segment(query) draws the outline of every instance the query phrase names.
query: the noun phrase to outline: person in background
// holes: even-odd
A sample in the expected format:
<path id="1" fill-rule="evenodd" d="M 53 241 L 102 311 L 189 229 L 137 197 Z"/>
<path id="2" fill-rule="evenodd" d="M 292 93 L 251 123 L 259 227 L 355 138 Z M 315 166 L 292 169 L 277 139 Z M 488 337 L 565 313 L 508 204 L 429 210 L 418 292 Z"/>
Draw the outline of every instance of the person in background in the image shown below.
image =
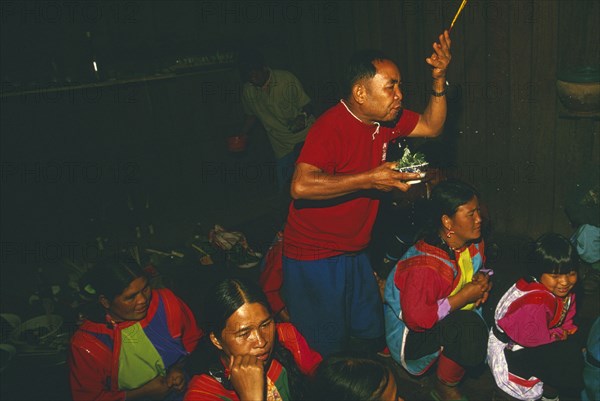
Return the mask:
<path id="1" fill-rule="evenodd" d="M 99 263 L 84 277 L 81 287 L 94 296 L 98 303 L 97 315 L 86 318 L 71 339 L 70 352 L 68 360 L 72 395 L 75 401 L 142 399 L 182 399 L 187 382 L 184 366 L 185 359 L 195 348 L 203 333 L 198 327 L 193 314 L 186 304 L 167 289 L 151 289 L 146 274 L 135 262 L 120 256 L 113 256 Z"/>
<path id="2" fill-rule="evenodd" d="M 342 350 L 352 344 L 372 348 L 375 352 L 382 349 L 384 332 L 381 299 L 366 250 L 379 206 L 378 191 L 388 192 L 395 188 L 406 191 L 411 187 L 407 180 L 422 178 L 419 173 L 404 173 L 394 170 L 394 162 L 385 162 L 388 142 L 398 136 L 434 137 L 441 133 L 446 115 L 446 71 L 450 61 L 450 37 L 446 30 L 433 45 L 434 53 L 425 60 L 432 68 L 432 93 L 423 115 L 402 108 L 401 74 L 396 64 L 380 51 L 360 51 L 350 59 L 345 76 L 344 99 L 324 113 L 311 128 L 297 162 L 291 186 L 292 201 L 284 230 L 283 291 L 290 318 L 315 349 L 325 356 Z"/>
<path id="3" fill-rule="evenodd" d="M 582 371 L 583 367 L 582 348 L 575 334 L 578 329 L 573 320 L 576 312 L 575 295 L 572 290 L 577 282 L 578 257 L 574 248 L 568 239 L 558 234 L 550 233 L 541 236 L 535 243 L 529 262 L 528 275 L 520 279 L 506 292 L 497 305 L 494 318 L 495 323 L 490 332 L 488 347 L 488 362 L 498 387 L 511 396 L 521 400 L 559 400 L 559 394 L 578 396 L 583 386 Z"/>
<path id="4" fill-rule="evenodd" d="M 463 181 L 448 180 L 440 183 L 433 188 L 429 202 L 429 220 L 418 241 L 405 253 L 388 276 L 384 293 L 385 300 L 384 304 L 386 339 L 392 358 L 413 375 L 422 375 L 437 361 L 436 378 L 431 395 L 436 400 L 459 400 L 463 398 L 458 386 L 468 367 L 476 367 L 484 361 L 486 355 L 487 327 L 481 315 L 480 305 L 487 300 L 491 285 L 489 277 L 491 271 L 484 269 L 484 244 L 481 238 L 481 219 L 478 192 Z"/>
<path id="5" fill-rule="evenodd" d="M 583 376 L 585 387 L 580 398 L 584 401 L 600 400 L 600 317 L 597 317 L 593 324 L 588 336 L 585 353 L 584 354 L 584 363 Z"/>
<path id="6" fill-rule="evenodd" d="M 280 191 L 288 191 L 289 185 L 294 169 L 294 164 L 314 118 L 311 106 L 311 100 L 305 92 L 302 85 L 296 76 L 287 70 L 273 69 L 266 65 L 263 55 L 257 49 L 246 49 L 239 54 L 239 66 L 241 77 L 244 82 L 241 99 L 246 119 L 240 132 L 240 136 L 246 136 L 258 120 L 262 123 L 272 146 L 276 160 L 276 172 L 277 184 Z"/>
<path id="7" fill-rule="evenodd" d="M 265 295 L 257 284 L 249 280 L 233 279 L 221 280 L 207 295 L 205 306 L 206 330 L 207 335 L 190 360 L 190 371 L 195 374 L 191 380 L 184 400 L 189 401 L 262 401 L 281 400 L 286 401 L 303 399 L 305 392 L 305 376 L 312 374 L 321 361 L 321 356 L 310 348 L 299 332 L 289 323 L 276 323 Z"/>
<path id="8" fill-rule="evenodd" d="M 340 355 L 328 356 L 320 365 L 316 372 L 312 384 L 311 399 L 315 401 L 327 400 L 336 401 L 404 401 L 398 394 L 397 381 L 391 368 L 375 357 L 369 356 Z"/>
<path id="9" fill-rule="evenodd" d="M 570 239 L 574 245 L 583 263 L 580 265 L 579 278 L 585 294 L 591 295 L 597 292 L 600 286 L 600 176 L 598 172 L 591 171 L 587 177 L 577 181 L 576 185 L 568 192 L 565 209 L 566 214 L 572 226 L 575 230 Z"/>

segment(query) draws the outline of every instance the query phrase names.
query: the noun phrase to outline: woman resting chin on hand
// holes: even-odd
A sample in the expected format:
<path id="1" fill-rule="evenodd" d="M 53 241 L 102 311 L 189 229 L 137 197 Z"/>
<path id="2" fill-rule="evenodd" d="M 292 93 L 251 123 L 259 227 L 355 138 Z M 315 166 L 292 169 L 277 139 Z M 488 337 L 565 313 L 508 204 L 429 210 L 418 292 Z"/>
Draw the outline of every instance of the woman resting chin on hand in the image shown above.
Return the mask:
<path id="1" fill-rule="evenodd" d="M 321 356 L 310 348 L 299 332 L 290 323 L 276 323 L 264 293 L 255 283 L 237 279 L 224 279 L 207 295 L 206 306 L 207 337 L 188 361 L 188 367 L 195 375 L 190 382 L 184 399 L 188 401 L 251 401 L 292 400 L 301 398 L 305 390 L 305 375 L 312 374 L 321 360 Z"/>

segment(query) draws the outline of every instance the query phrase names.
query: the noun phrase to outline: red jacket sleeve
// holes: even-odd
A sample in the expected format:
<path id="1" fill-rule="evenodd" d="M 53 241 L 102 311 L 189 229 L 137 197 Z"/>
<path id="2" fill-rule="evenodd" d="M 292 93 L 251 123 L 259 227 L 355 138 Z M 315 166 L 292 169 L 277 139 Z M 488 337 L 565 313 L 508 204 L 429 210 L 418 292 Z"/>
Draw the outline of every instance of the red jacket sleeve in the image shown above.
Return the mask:
<path id="1" fill-rule="evenodd" d="M 157 290 L 163 298 L 167 314 L 170 333 L 175 338 L 181 337 L 185 349 L 190 353 L 195 349 L 203 334 L 202 330 L 197 325 L 194 315 L 188 306 L 181 299 L 176 296 L 169 289 L 159 289 Z"/>
<path id="2" fill-rule="evenodd" d="M 184 396 L 184 401 L 214 401 L 235 400 L 239 399 L 234 390 L 226 390 L 222 385 L 212 378 L 204 374 L 202 375 L 194 375 L 188 384 L 187 391 Z"/>
<path id="3" fill-rule="evenodd" d="M 422 332 L 431 328 L 438 322 L 438 300 L 445 298 L 450 291 L 451 283 L 447 282 L 440 274 L 435 267 L 424 265 L 414 265 L 399 272 L 395 278 L 396 284 L 400 292 L 400 301 L 402 313 L 402 319 L 409 329 L 418 332 Z M 416 259 L 413 263 L 420 263 Z"/>
<path id="4" fill-rule="evenodd" d="M 74 401 L 89 401 L 93 400 L 106 401 L 110 401 L 125 400 L 126 393 L 123 391 L 110 391 L 111 384 L 110 381 L 112 357 L 111 351 L 93 336 L 82 332 L 76 332 L 71 341 L 71 347 L 68 359 L 70 371 L 70 384 L 72 396 Z"/>
<path id="5" fill-rule="evenodd" d="M 265 294 L 273 312 L 277 313 L 284 309 L 285 305 L 282 298 L 281 299 L 280 291 L 283 281 L 282 256 L 283 258 L 283 244 L 282 235 L 278 234 L 278 239 L 269 249 L 265 258 L 265 266 L 259 277 L 259 282 Z"/>
<path id="6" fill-rule="evenodd" d="M 322 360 L 321 355 L 310 347 L 300 332 L 290 323 L 281 323 L 277 325 L 278 338 L 282 345 L 291 352 L 298 367 L 303 374 L 312 375 Z"/>

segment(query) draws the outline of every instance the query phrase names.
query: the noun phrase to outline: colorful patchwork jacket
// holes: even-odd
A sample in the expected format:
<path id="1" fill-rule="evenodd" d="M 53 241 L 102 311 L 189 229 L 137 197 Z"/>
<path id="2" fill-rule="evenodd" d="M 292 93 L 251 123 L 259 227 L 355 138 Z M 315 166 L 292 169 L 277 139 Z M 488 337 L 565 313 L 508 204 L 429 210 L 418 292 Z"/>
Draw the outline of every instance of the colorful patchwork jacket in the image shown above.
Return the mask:
<path id="1" fill-rule="evenodd" d="M 198 328 L 193 314 L 186 304 L 167 289 L 157 289 L 152 291 L 152 296 L 146 317 L 139 321 L 127 321 L 113 324 L 109 319 L 103 323 L 86 320 L 72 337 L 69 358 L 71 392 L 75 401 L 100 400 L 125 400 L 126 391 L 140 387 L 161 374 L 165 374 L 171 366 L 193 351 L 202 335 L 202 331 Z"/>
<path id="2" fill-rule="evenodd" d="M 457 264 L 461 254 L 455 251 L 453 256 L 447 251 L 424 241 L 420 240 L 408 250 L 389 274 L 384 292 L 384 307 L 386 339 L 392 357 L 410 373 L 416 375 L 423 374 L 436 360 L 439 355 L 439 351 L 416 360 L 407 360 L 404 356 L 404 347 L 408 331 L 425 332 L 449 314 L 449 307 L 445 307 L 448 298 L 457 288 L 461 280 L 461 270 Z M 485 260 L 483 250 L 485 245 L 482 241 L 470 244 L 467 249 L 474 272 L 478 271 L 483 267 Z M 480 308 L 476 308 L 475 312 L 481 314 Z"/>
<path id="3" fill-rule="evenodd" d="M 322 359 L 319 353 L 311 349 L 304 338 L 291 323 L 279 323 L 277 326 L 277 333 L 278 339 L 281 345 L 291 352 L 299 369 L 303 374 L 312 375 Z M 189 383 L 188 390 L 184 398 L 185 401 L 239 401 L 239 397 L 233 389 L 229 389 L 216 379 L 206 374 L 194 376 Z M 267 400 L 273 400 L 290 401 L 289 387 L 288 383 L 287 372 L 283 366 L 277 360 L 273 359 L 267 372 Z"/>

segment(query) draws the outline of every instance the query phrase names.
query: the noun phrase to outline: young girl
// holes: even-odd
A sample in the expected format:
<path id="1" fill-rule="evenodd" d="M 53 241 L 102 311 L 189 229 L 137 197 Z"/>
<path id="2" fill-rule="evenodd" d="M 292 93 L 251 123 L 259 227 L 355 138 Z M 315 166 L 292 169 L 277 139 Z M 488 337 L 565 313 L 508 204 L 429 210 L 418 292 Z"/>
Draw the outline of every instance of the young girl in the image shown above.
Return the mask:
<path id="1" fill-rule="evenodd" d="M 576 309 L 575 296 L 572 291 L 577 281 L 578 256 L 569 240 L 560 235 L 551 233 L 542 236 L 535 242 L 529 266 L 529 276 L 520 279 L 506 292 L 497 305 L 495 313 L 495 324 L 490 333 L 488 344 L 488 361 L 498 387 L 510 395 L 521 400 L 558 400 L 558 392 L 574 392 L 583 387 L 582 378 L 582 362 L 581 349 L 573 336 L 577 329 L 573 322 Z"/>

